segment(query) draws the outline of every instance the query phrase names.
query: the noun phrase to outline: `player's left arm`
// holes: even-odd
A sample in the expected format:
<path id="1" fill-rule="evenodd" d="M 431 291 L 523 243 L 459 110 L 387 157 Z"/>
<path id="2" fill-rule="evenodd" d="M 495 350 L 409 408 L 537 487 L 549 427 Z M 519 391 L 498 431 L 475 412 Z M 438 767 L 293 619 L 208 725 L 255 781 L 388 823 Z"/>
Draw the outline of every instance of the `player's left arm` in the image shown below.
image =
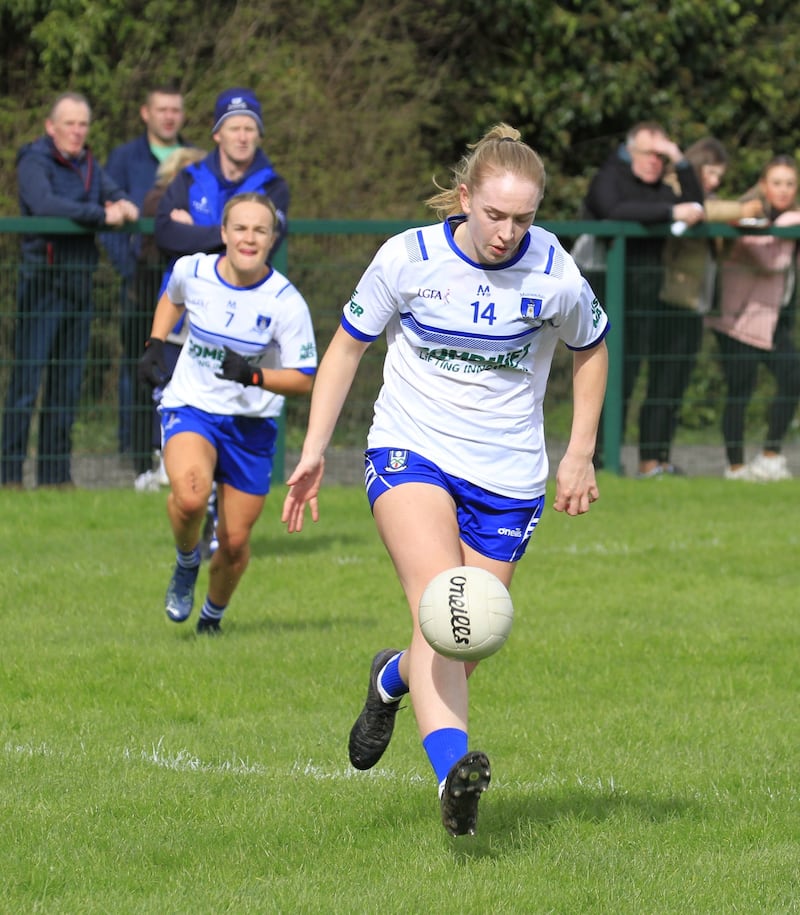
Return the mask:
<path id="1" fill-rule="evenodd" d="M 599 498 L 593 462 L 597 433 L 606 386 L 608 367 L 608 353 L 605 341 L 601 340 L 599 344 L 589 349 L 575 351 L 573 357 L 573 419 L 570 437 L 567 449 L 559 465 L 556 477 L 556 495 L 554 503 L 555 510 L 575 515 L 587 512 L 591 503 Z"/>
<path id="2" fill-rule="evenodd" d="M 304 395 L 310 393 L 314 382 L 315 370 L 302 370 L 294 368 L 262 368 L 255 370 L 261 374 L 260 386 L 273 393 L 284 396 Z"/>

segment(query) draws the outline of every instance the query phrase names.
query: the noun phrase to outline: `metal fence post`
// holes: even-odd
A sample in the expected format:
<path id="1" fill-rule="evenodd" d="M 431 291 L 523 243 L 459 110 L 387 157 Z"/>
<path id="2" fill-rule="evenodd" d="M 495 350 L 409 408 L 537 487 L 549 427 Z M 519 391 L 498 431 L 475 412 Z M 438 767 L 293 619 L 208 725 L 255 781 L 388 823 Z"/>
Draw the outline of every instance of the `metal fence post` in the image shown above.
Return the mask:
<path id="1" fill-rule="evenodd" d="M 285 479 L 286 422 L 286 410 L 284 405 L 277 421 L 277 434 L 273 464 L 272 482 L 282 484 Z M 271 260 L 274 268 L 285 275 L 288 275 L 288 233 Z"/>
<path id="2" fill-rule="evenodd" d="M 625 252 L 626 240 L 624 236 L 617 236 L 610 240 L 607 256 L 607 273 L 605 306 L 611 325 L 611 332 L 607 337 L 609 356 L 608 382 L 603 414 L 603 462 L 606 469 L 618 474 L 622 472 L 621 451 L 623 424 L 623 396 L 624 324 L 625 304 L 624 299 L 625 281 Z"/>

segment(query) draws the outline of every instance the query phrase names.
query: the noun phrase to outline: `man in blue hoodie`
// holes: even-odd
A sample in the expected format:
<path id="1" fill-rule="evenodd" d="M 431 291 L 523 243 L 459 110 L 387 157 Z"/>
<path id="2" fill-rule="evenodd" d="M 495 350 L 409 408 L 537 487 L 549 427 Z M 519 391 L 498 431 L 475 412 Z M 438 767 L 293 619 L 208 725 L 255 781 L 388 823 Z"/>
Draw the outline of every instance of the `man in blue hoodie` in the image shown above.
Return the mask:
<path id="1" fill-rule="evenodd" d="M 23 236 L 13 367 L 3 415 L 0 481 L 6 487 L 21 488 L 32 415 L 43 376 L 45 381 L 40 409 L 36 475 L 38 486 L 71 487 L 71 435 L 79 400 L 84 362 L 89 343 L 92 314 L 92 274 L 99 258 L 94 233 L 88 234 L 31 234 Z M 99 165 L 87 144 L 91 113 L 86 98 L 70 91 L 57 97 L 45 122 L 45 135 L 21 148 L 16 158 L 21 215 L 68 218 L 90 229 L 112 228 L 138 219 L 138 209 Z"/>
<path id="2" fill-rule="evenodd" d="M 286 181 L 274 168 L 270 160 L 260 147 L 264 131 L 261 106 L 251 90 L 244 88 L 232 88 L 220 93 L 216 101 L 212 136 L 217 148 L 202 161 L 182 171 L 168 187 L 159 205 L 155 221 L 155 240 L 162 252 L 173 260 L 183 255 L 200 252 L 213 253 L 224 249 L 220 229 L 222 211 L 227 201 L 235 194 L 251 191 L 263 193 L 274 203 L 278 216 L 276 239 L 269 256 L 273 255 L 286 235 L 289 189 Z"/>

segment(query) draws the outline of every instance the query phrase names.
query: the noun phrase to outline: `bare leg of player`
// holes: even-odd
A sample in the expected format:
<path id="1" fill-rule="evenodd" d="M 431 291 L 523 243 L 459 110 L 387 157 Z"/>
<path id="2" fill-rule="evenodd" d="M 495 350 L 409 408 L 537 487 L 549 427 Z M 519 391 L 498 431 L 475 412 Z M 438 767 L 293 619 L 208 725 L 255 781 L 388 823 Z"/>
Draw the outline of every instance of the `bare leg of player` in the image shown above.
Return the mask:
<path id="1" fill-rule="evenodd" d="M 376 501 L 373 510 L 379 533 L 391 557 L 407 598 L 413 621 L 411 645 L 400 660 L 399 672 L 408 685 L 423 744 L 439 781 L 443 823 L 451 836 L 475 832 L 478 797 L 489 784 L 489 759 L 479 751 L 467 752 L 468 706 L 467 678 L 476 665 L 448 659 L 436 653 L 427 642 L 419 629 L 418 618 L 419 601 L 428 582 L 441 571 L 460 565 L 475 565 L 491 571 L 508 587 L 513 576 L 514 564 L 487 559 L 460 541 L 454 504 L 449 494 L 439 487 L 418 482 L 398 486 L 382 494 Z"/>
<path id="2" fill-rule="evenodd" d="M 193 432 L 176 434 L 167 442 L 164 458 L 171 485 L 167 503 L 167 510 L 176 546 L 176 564 L 166 592 L 165 601 L 166 614 L 171 621 L 182 624 L 189 616 L 193 609 L 195 585 L 201 560 L 198 545 L 206 506 L 212 483 L 213 472 L 216 461 L 216 450 L 205 438 Z"/>
<path id="3" fill-rule="evenodd" d="M 209 569 L 209 583 L 208 592 L 212 601 L 219 605 L 227 605 L 248 565 L 250 556 L 250 538 L 252 529 L 261 513 L 265 502 L 265 497 L 245 493 L 226 484 L 221 484 L 218 488 L 218 531 L 219 547 L 212 557 Z"/>
<path id="4" fill-rule="evenodd" d="M 173 436 L 167 443 L 164 454 L 165 467 L 170 480 L 171 488 L 167 503 L 167 510 L 176 544 L 179 550 L 188 551 L 197 546 L 213 479 L 213 473 L 216 462 L 216 450 L 205 438 L 193 432 L 186 432 Z"/>
<path id="5" fill-rule="evenodd" d="M 418 623 L 418 605 L 425 587 L 436 574 L 446 569 L 461 565 L 479 566 L 493 573 L 508 587 L 514 572 L 514 564 L 493 560 L 479 554 L 460 541 L 454 506 L 449 494 L 439 487 L 420 483 L 408 483 L 388 491 L 375 502 L 374 514 L 379 533 L 392 559 L 411 611 L 413 628 L 411 644 L 400 663 L 400 673 L 411 688 L 411 696 L 420 733 L 423 739 L 434 729 L 445 727 L 467 728 L 468 710 L 466 679 L 476 665 L 450 660 L 436 653 L 422 636 Z M 408 531 L 414 530 L 414 536 L 409 538 Z M 422 526 L 419 522 L 420 518 L 426 519 Z"/>

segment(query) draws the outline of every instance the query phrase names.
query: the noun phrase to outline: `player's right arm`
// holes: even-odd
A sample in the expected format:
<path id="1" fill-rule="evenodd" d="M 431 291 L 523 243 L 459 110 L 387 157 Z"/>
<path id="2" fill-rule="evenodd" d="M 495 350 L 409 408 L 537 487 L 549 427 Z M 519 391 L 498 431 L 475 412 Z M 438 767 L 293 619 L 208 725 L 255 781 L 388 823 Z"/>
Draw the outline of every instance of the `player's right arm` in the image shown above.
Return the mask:
<path id="1" fill-rule="evenodd" d="M 302 530 L 306 502 L 310 504 L 312 520 L 318 520 L 317 496 L 324 471 L 324 456 L 362 357 L 370 343 L 355 338 L 340 325 L 335 334 L 319 366 L 311 399 L 308 426 L 299 462 L 287 481 L 289 488 L 284 504 L 281 519 L 287 526 L 289 533 Z"/>

